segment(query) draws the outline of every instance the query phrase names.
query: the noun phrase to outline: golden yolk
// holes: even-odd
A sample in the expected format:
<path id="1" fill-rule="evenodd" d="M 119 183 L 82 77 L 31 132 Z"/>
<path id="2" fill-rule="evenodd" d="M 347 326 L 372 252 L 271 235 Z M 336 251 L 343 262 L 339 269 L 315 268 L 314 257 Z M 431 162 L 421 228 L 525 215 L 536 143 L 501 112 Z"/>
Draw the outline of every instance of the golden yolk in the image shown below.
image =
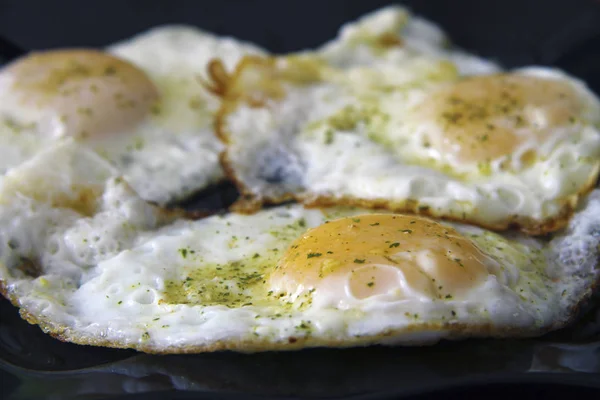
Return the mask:
<path id="1" fill-rule="evenodd" d="M 71 136 L 84 137 L 113 133 L 138 123 L 148 112 L 153 104 L 158 98 L 158 92 L 145 73 L 130 63 L 100 51 L 92 50 L 60 50 L 34 53 L 14 62 L 0 72 L 0 76 L 11 81 L 10 95 L 22 109 L 49 113 L 66 126 L 64 133 Z"/>
<path id="2" fill-rule="evenodd" d="M 270 285 L 279 292 L 296 293 L 298 288 L 318 290 L 328 278 L 347 278 L 348 288 L 354 297 L 363 298 L 393 292 L 401 298 L 410 297 L 410 291 L 432 298 L 452 299 L 463 296 L 470 290 L 484 281 L 489 275 L 486 262 L 494 262 L 485 255 L 468 239 L 453 229 L 423 217 L 387 214 L 371 214 L 344 218 L 328 222 L 308 231 L 293 243 L 282 258 L 270 277 Z"/>
<path id="3" fill-rule="evenodd" d="M 581 100 L 571 85 L 565 82 L 537 77 L 512 74 L 500 74 L 496 75 L 469 77 L 435 92 L 423 102 L 416 112 L 418 120 L 435 121 L 442 134 L 428 137 L 429 145 L 443 154 L 453 154 L 459 161 L 470 162 L 488 162 L 513 153 L 522 143 L 532 140 L 539 142 L 544 140 L 553 132 L 553 128 L 574 122 L 580 113 L 583 105 Z"/>

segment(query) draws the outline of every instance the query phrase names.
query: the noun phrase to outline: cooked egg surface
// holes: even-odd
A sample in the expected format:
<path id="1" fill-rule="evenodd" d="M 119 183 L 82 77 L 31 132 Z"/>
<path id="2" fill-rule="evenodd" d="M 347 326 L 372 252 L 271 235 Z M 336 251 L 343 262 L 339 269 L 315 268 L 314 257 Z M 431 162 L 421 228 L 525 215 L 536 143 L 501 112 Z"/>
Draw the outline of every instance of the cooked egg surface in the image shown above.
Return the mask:
<path id="1" fill-rule="evenodd" d="M 0 188 L 0 278 L 4 294 L 20 307 L 23 316 L 56 337 L 78 343 L 130 348 L 150 352 L 173 353 L 233 349 L 246 352 L 319 346 L 342 347 L 375 344 L 432 344 L 443 338 L 533 336 L 565 325 L 598 282 L 600 192 L 594 191 L 569 223 L 567 229 L 548 242 L 514 233 L 504 236 L 471 226 L 437 222 L 420 216 L 373 212 L 357 208 L 305 209 L 300 205 L 284 206 L 249 215 L 231 214 L 192 221 L 165 214 L 138 197 L 104 160 L 72 143 L 47 151 L 8 173 Z"/>
<path id="2" fill-rule="evenodd" d="M 292 197 L 314 205 L 348 204 L 415 212 L 473 223 L 495 230 L 518 226 L 528 233 L 538 234 L 555 230 L 565 225 L 580 197 L 594 186 L 600 167 L 600 102 L 584 83 L 557 70 L 543 67 L 531 67 L 501 72 L 474 68 L 471 74 L 451 59 L 400 47 L 389 50 L 404 55 L 401 62 L 381 61 L 336 67 L 317 54 L 274 58 L 245 58 L 228 78 L 222 91 L 223 104 L 217 120 L 220 133 L 228 148 L 222 162 L 250 201 L 239 205 L 250 211 L 262 202 L 277 203 Z M 309 75 L 299 75 L 297 70 L 310 71 Z"/>
<path id="3" fill-rule="evenodd" d="M 32 54 L 9 65 L 0 71 L 0 137 L 2 141 L 0 163 L 0 174 L 17 165 L 62 137 L 98 137 L 105 138 L 114 133 L 135 126 L 143 119 L 158 96 L 155 87 L 143 72 L 129 63 L 99 51 L 91 50 L 60 50 Z"/>
<path id="4" fill-rule="evenodd" d="M 218 159 L 222 146 L 215 136 L 213 129 L 213 116 L 219 105 L 218 98 L 206 90 L 207 68 L 212 59 L 218 57 L 227 68 L 232 68 L 243 55 L 264 55 L 265 51 L 252 44 L 227 37 L 219 37 L 192 27 L 175 25 L 156 28 L 133 38 L 109 47 L 108 51 L 135 64 L 146 72 L 157 87 L 162 98 L 153 110 L 151 130 L 143 137 L 135 138 L 130 145 L 134 148 L 122 162 L 126 166 L 125 177 L 138 192 L 150 194 L 144 198 L 163 202 L 184 197 L 222 179 L 223 175 Z M 111 142 L 106 150 L 110 154 L 116 150 Z M 157 178 L 148 178 L 148 169 Z M 164 193 L 174 195 L 165 197 Z"/>
<path id="5" fill-rule="evenodd" d="M 469 74 L 497 72 L 501 68 L 495 63 L 465 52 L 451 45 L 450 40 L 442 29 L 432 22 L 415 15 L 405 8 L 401 6 L 394 5 L 385 7 L 367 14 L 355 21 L 347 23 L 341 27 L 337 37 L 317 49 L 317 54 L 328 63 L 341 68 L 352 68 L 377 64 L 396 64 L 416 55 L 420 55 L 433 59 L 448 60 L 454 64 L 460 72 Z"/>
<path id="6" fill-rule="evenodd" d="M 0 70 L 0 141 L 3 145 L 0 164 L 0 174 L 26 160 L 53 142 L 73 137 L 92 148 L 119 169 L 124 177 L 145 199 L 162 204 L 188 196 L 224 177 L 217 158 L 222 147 L 212 130 L 213 114 L 219 102 L 202 84 L 206 67 L 212 57 L 221 57 L 228 66 L 245 54 L 263 54 L 262 50 L 252 45 L 227 38 L 220 38 L 193 28 L 181 26 L 169 26 L 155 29 L 108 48 L 108 52 L 87 49 L 61 50 L 33 53 Z"/>

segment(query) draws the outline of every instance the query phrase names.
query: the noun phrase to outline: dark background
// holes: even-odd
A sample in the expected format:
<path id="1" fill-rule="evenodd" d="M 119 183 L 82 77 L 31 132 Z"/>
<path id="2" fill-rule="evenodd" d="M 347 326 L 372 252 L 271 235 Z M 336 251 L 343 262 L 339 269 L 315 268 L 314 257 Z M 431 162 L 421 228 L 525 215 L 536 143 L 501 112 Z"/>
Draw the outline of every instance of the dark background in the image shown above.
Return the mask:
<path id="1" fill-rule="evenodd" d="M 41 1 L 23 0 L 0 0 L 0 34 L 27 50 L 67 46 L 102 46 L 133 35 L 154 26 L 167 23 L 188 23 L 222 35 L 231 35 L 260 44 L 278 53 L 315 46 L 333 37 L 341 24 L 390 3 L 404 3 L 416 12 L 425 16 L 441 25 L 459 45 L 485 56 L 498 59 L 509 65 L 533 63 L 553 63 L 566 51 L 600 33 L 600 2 L 592 0 L 415 0 L 411 1 L 357 0 L 172 0 L 168 1 L 120 0 L 88 1 L 82 0 Z"/>
<path id="2" fill-rule="evenodd" d="M 333 38 L 341 24 L 382 6 L 393 3 L 404 3 L 417 13 L 434 21 L 443 27 L 457 44 L 468 50 L 503 63 L 507 67 L 531 64 L 557 65 L 586 80 L 596 91 L 600 92 L 600 0 L 409 0 L 405 1 L 373 0 L 89 0 L 0 0 L 0 36 L 25 50 L 75 46 L 103 46 L 131 36 L 154 26 L 170 23 L 182 23 L 194 25 L 221 35 L 230 35 L 257 43 L 274 52 L 285 52 L 313 47 Z M 0 43 L 0 59 L 3 50 Z"/>
<path id="3" fill-rule="evenodd" d="M 80 46 L 104 46 L 161 24 L 174 23 L 190 24 L 221 35 L 230 35 L 259 44 L 274 52 L 287 52 L 316 46 L 334 37 L 340 25 L 373 10 L 394 2 L 378 0 L 199 0 L 193 1 L 115 0 L 93 1 L 80 0 L 44 1 L 22 0 L 0 0 L 0 37 L 24 50 Z M 508 67 L 530 64 L 556 65 L 586 80 L 591 87 L 600 93 L 600 1 L 588 0 L 417 0 L 403 2 L 415 12 L 439 24 L 460 47 L 500 62 Z M 86 367 L 116 357 L 127 357 L 131 354 L 58 343 L 18 318 L 15 310 L 1 299 L 3 312 L 0 316 L 0 359 L 7 361 L 7 351 L 12 350 L 3 337 L 17 332 L 23 344 L 19 349 L 22 354 L 19 363 L 15 357 L 11 362 L 30 368 L 37 369 L 25 363 L 34 361 L 50 369 L 48 360 L 62 359 L 64 369 Z M 555 398 L 575 393 L 565 388 L 544 386 L 511 388 L 497 386 L 482 392 L 470 392 L 493 398 L 507 397 L 514 393 Z M 18 378 L 0 369 L 0 399 L 22 384 Z M 465 360 L 476 364 L 477 355 L 466 352 L 456 359 L 456 376 L 460 376 Z M 506 352 L 506 357 L 517 358 L 526 351 L 515 349 Z M 467 393 L 449 392 L 445 398 L 461 398 Z M 0 59 L 8 53 L 8 47 L 0 42 Z M 532 345 L 520 341 L 525 349 L 533 349 Z M 595 397 L 591 392 L 579 392 L 589 398 Z M 254 369 L 253 363 L 246 359 L 249 371 Z M 423 382 L 423 389 L 436 382 Z M 499 357 L 489 357 L 490 366 Z M 374 378 L 365 373 L 365 380 Z M 392 380 L 394 371 L 388 371 Z M 281 369 L 275 365 L 273 371 Z"/>

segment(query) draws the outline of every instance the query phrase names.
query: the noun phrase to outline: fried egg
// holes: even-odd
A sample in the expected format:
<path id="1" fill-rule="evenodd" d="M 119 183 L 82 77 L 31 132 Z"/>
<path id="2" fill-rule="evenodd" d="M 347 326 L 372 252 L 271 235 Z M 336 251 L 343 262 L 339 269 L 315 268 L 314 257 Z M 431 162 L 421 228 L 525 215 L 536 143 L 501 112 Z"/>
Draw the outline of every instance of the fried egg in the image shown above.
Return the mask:
<path id="1" fill-rule="evenodd" d="M 308 205 L 347 205 L 415 212 L 436 217 L 472 223 L 494 230 L 503 230 L 513 226 L 532 234 L 551 232 L 565 225 L 581 197 L 593 187 L 600 171 L 600 102 L 584 83 L 556 69 L 534 66 L 504 72 L 471 61 L 462 64 L 446 50 L 433 51 L 435 45 L 409 41 L 403 45 L 401 33 L 392 49 L 376 48 L 371 45 L 339 45 L 338 52 L 351 54 L 347 62 L 328 61 L 320 52 L 278 57 L 250 57 L 243 59 L 226 79 L 218 79 L 223 103 L 217 118 L 218 131 L 227 148 L 221 162 L 245 196 L 238 209 L 252 212 L 263 203 L 278 203 L 294 198 Z M 356 53 L 384 53 L 365 62 Z M 375 16 L 390 16 L 391 9 Z"/>
<path id="2" fill-rule="evenodd" d="M 161 204 L 182 199 L 224 177 L 217 158 L 222 147 L 212 131 L 213 114 L 218 106 L 218 100 L 203 87 L 203 77 L 210 58 L 219 56 L 226 65 L 233 65 L 242 55 L 265 53 L 256 46 L 228 38 L 220 38 L 193 28 L 182 26 L 169 26 L 157 28 L 110 47 L 106 51 L 83 49 L 55 50 L 31 53 L 0 70 L 0 176 L 51 144 L 67 137 L 76 138 L 116 166 L 124 177 L 143 198 Z"/>
<path id="3" fill-rule="evenodd" d="M 425 345 L 447 338 L 533 336 L 567 325 L 598 282 L 600 273 L 597 264 L 600 239 L 600 192 L 595 190 L 581 206 L 564 231 L 547 241 L 514 233 L 500 234 L 464 224 L 436 221 L 425 217 L 353 208 L 304 209 L 302 205 L 280 206 L 251 215 L 229 214 L 191 221 L 166 213 L 142 200 L 105 160 L 73 143 L 50 149 L 10 172 L 0 186 L 0 278 L 3 293 L 19 308 L 23 317 L 60 339 L 82 344 L 129 348 L 158 353 L 204 352 L 225 349 L 247 352 L 296 349 L 319 346 L 340 347 L 371 345 Z"/>

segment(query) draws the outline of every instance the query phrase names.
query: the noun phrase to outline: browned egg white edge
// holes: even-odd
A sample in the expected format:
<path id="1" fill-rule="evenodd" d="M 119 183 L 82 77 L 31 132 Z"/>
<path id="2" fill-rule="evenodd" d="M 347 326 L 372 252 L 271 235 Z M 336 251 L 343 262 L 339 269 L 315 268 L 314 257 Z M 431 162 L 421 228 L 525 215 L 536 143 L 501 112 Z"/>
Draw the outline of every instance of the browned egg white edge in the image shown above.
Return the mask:
<path id="1" fill-rule="evenodd" d="M 586 289 L 585 295 L 569 310 L 568 317 L 544 328 L 531 327 L 526 329 L 512 328 L 497 329 L 491 323 L 473 326 L 453 322 L 439 323 L 422 323 L 399 329 L 385 331 L 377 335 L 368 335 L 346 342 L 318 338 L 310 336 L 302 337 L 291 336 L 275 342 L 264 339 L 218 341 L 210 344 L 198 345 L 161 347 L 150 343 L 106 340 L 78 334 L 69 328 L 32 314 L 21 305 L 17 297 L 8 292 L 8 284 L 0 279 L 0 293 L 19 309 L 21 317 L 31 324 L 39 326 L 44 332 L 61 341 L 84 345 L 89 345 L 114 348 L 131 349 L 154 354 L 177 354 L 211 352 L 223 350 L 233 350 L 249 353 L 268 350 L 297 350 L 309 347 L 344 347 L 367 346 L 402 334 L 425 330 L 436 332 L 444 331 L 448 334 L 443 338 L 452 340 L 470 337 L 491 337 L 495 338 L 518 337 L 534 337 L 563 327 L 573 322 L 600 283 L 596 282 Z M 248 191 L 244 184 L 236 177 L 225 149 L 220 156 L 221 163 L 228 178 L 237 186 L 242 196 L 232 208 L 238 212 L 253 213 L 259 210 L 263 204 L 275 204 L 295 199 L 310 207 L 320 207 L 334 205 L 349 205 L 375 209 L 380 208 L 426 215 L 436 217 L 435 213 L 428 208 L 420 207 L 417 201 L 407 201 L 401 204 L 395 204 L 384 199 L 370 200 L 351 197 L 312 197 L 289 194 L 276 198 L 258 198 Z M 522 218 L 516 218 L 504 224 L 493 226 L 486 226 L 466 218 L 454 219 L 463 222 L 471 222 L 492 230 L 500 230 L 517 227 L 529 234 L 539 234 L 551 232 L 565 226 L 573 212 L 580 197 L 593 189 L 596 179 L 590 179 L 583 191 L 566 199 L 558 218 L 548 221 L 538 221 Z M 224 98 L 227 81 L 235 77 L 236 71 L 231 76 L 223 75 L 216 63 L 211 63 L 208 67 L 213 83 L 206 83 L 212 92 Z M 226 116 L 238 106 L 240 101 L 224 102 L 214 121 L 216 135 L 227 145 L 228 140 L 224 122 Z M 209 215 L 209 213 L 161 209 L 167 214 L 189 218 L 199 218 Z M 414 342 L 413 345 L 423 345 L 436 343 L 437 339 L 433 341 Z"/>
<path id="2" fill-rule="evenodd" d="M 596 282 L 587 289 L 585 294 L 578 303 L 571 307 L 569 311 L 569 317 L 561 321 L 556 321 L 550 326 L 543 328 L 520 329 L 511 327 L 500 329 L 490 323 L 473 326 L 466 324 L 452 322 L 440 323 L 420 323 L 400 329 L 393 329 L 385 331 L 377 335 L 367 335 L 354 338 L 350 341 L 341 341 L 316 338 L 309 335 L 302 337 L 290 336 L 279 341 L 261 340 L 255 337 L 248 340 L 221 340 L 210 344 L 181 346 L 155 346 L 150 343 L 107 340 L 94 337 L 79 335 L 68 328 L 37 317 L 21 307 L 17 298 L 10 295 L 4 282 L 0 280 L 0 293 L 19 309 L 20 316 L 30 324 L 39 326 L 43 332 L 63 342 L 68 342 L 80 345 L 87 345 L 111 348 L 126 349 L 131 349 L 150 354 L 188 354 L 203 353 L 229 350 L 245 353 L 252 353 L 266 351 L 290 351 L 316 347 L 345 348 L 375 345 L 382 340 L 393 340 L 394 336 L 421 331 L 434 332 L 445 332 L 444 340 L 463 340 L 469 338 L 530 338 L 539 336 L 564 327 L 575 321 L 590 299 L 600 282 Z M 432 345 L 440 341 L 439 339 L 421 341 L 414 341 L 409 345 L 414 346 Z"/>
<path id="3" fill-rule="evenodd" d="M 536 337 L 564 327 L 574 322 L 588 303 L 593 293 L 600 284 L 600 279 L 585 288 L 583 297 L 566 312 L 567 317 L 543 328 L 533 326 L 526 328 L 505 327 L 500 329 L 492 323 L 472 325 L 450 321 L 443 323 L 417 323 L 407 327 L 387 330 L 378 334 L 356 337 L 349 341 L 325 339 L 308 335 L 304 337 L 289 336 L 277 341 L 253 337 L 246 340 L 235 339 L 218 341 L 208 344 L 199 344 L 183 346 L 166 346 L 154 345 L 149 341 L 141 340 L 137 342 L 101 339 L 97 337 L 82 335 L 64 325 L 55 323 L 48 318 L 41 317 L 29 312 L 19 301 L 18 297 L 11 294 L 8 289 L 8 283 L 0 279 L 0 293 L 19 309 L 20 316 L 30 324 L 39 326 L 43 332 L 61 341 L 84 345 L 135 350 L 152 354 L 185 354 L 211 352 L 226 350 L 248 353 L 267 351 L 280 351 L 297 350 L 314 347 L 346 348 L 372 345 L 387 341 L 393 342 L 394 337 L 419 332 L 444 332 L 443 338 L 430 340 L 415 341 L 405 345 L 419 346 L 435 344 L 441 340 L 457 340 L 471 338 L 523 338 Z M 191 218 L 189 214 L 182 210 L 172 210 L 156 207 L 162 218 L 169 219 L 180 217 Z M 19 269 L 30 275 L 35 275 L 35 266 L 23 264 Z M 86 198 L 85 194 L 79 193 L 78 199 Z M 72 202 L 63 206 L 73 207 Z"/>
<path id="4" fill-rule="evenodd" d="M 428 216 L 444 220 L 460 222 L 475 225 L 493 231 L 517 230 L 533 236 L 543 235 L 557 231 L 565 227 L 572 216 L 580 199 L 589 193 L 595 187 L 600 169 L 600 164 L 595 169 L 579 192 L 561 200 L 560 208 L 556 215 L 539 220 L 534 218 L 516 215 L 497 223 L 488 223 L 465 213 L 461 217 L 442 214 L 428 206 L 420 205 L 418 199 L 408 199 L 401 201 L 393 201 L 385 198 L 375 199 L 368 199 L 352 196 L 317 196 L 307 192 L 293 193 L 289 192 L 277 197 L 254 194 L 237 175 L 229 154 L 230 132 L 228 132 L 226 120 L 245 101 L 250 107 L 257 108 L 265 105 L 260 101 L 250 102 L 232 90 L 247 65 L 259 63 L 268 66 L 273 65 L 275 58 L 248 56 L 242 59 L 231 73 L 227 73 L 219 59 L 215 59 L 207 66 L 210 82 L 205 82 L 207 89 L 221 98 L 221 105 L 214 118 L 214 131 L 225 146 L 219 157 L 222 168 L 228 180 L 234 184 L 240 193 L 239 199 L 230 207 L 231 211 L 246 214 L 256 213 L 265 205 L 274 205 L 295 200 L 310 208 L 337 206 L 354 206 L 369 209 L 386 209 L 394 212 Z"/>

